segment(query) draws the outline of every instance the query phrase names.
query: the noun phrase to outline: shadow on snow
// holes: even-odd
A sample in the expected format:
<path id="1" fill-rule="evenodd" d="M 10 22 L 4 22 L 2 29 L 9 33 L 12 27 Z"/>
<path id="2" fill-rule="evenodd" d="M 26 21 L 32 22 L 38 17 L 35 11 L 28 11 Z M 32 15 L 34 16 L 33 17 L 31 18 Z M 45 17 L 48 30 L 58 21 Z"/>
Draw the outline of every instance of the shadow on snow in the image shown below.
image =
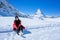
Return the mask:
<path id="1" fill-rule="evenodd" d="M 6 33 L 13 32 L 13 30 L 3 30 L 5 31 L 0 31 L 0 33 Z"/>

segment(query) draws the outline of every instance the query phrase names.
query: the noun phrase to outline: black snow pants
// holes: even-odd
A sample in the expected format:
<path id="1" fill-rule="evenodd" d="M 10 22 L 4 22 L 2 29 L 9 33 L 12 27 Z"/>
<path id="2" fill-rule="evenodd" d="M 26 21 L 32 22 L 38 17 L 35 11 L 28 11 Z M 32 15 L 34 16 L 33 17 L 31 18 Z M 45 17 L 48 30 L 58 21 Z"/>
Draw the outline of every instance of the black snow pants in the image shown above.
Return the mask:
<path id="1" fill-rule="evenodd" d="M 21 32 L 19 31 L 23 32 L 23 29 L 22 25 L 17 29 L 17 33 Z"/>

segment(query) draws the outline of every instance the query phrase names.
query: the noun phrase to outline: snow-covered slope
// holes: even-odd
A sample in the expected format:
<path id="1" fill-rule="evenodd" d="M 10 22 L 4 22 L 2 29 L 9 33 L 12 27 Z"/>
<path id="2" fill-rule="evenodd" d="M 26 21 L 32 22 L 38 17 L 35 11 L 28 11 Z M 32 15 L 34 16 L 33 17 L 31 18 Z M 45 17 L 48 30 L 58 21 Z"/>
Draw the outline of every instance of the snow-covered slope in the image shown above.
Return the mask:
<path id="1" fill-rule="evenodd" d="M 21 17 L 28 17 L 28 15 L 26 15 L 18 10 L 19 9 L 14 8 L 8 1 L 9 0 L 0 0 L 0 15 L 3 16 L 13 16 L 17 15 Z"/>
<path id="2" fill-rule="evenodd" d="M 23 37 L 19 36 L 13 32 L 9 32 L 12 30 L 12 26 L 14 19 L 14 17 L 0 17 L 0 37 L 1 35 L 0 40 L 60 40 L 60 18 L 52 18 L 54 19 L 50 18 L 45 18 L 44 20 L 36 19 L 22 18 L 20 16 L 20 18 L 22 22 L 22 26 L 23 24 L 26 28 L 26 30 L 27 30 L 31 33 L 27 34 L 24 34 Z"/>
<path id="3" fill-rule="evenodd" d="M 16 10 L 6 0 L 0 0 L 0 12 L 1 14 L 0 15 L 2 15 L 2 16 L 11 16 L 11 15 L 14 15 L 14 13 L 13 13 Z M 5 15 L 3 15 L 4 13 Z M 1 12 L 2 12 L 2 13 Z"/>

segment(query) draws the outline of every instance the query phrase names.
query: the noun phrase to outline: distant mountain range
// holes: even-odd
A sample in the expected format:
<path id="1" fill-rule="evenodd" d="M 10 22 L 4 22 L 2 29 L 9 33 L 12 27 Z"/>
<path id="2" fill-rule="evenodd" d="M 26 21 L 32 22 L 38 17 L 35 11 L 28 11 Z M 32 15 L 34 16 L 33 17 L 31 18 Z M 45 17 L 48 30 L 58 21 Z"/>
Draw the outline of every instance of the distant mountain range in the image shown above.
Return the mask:
<path id="1" fill-rule="evenodd" d="M 29 15 L 25 14 L 24 13 L 20 11 L 15 8 L 9 3 L 8 2 L 7 0 L 0 0 L 0 16 L 13 16 L 18 15 L 19 17 L 32 18 L 40 18 L 38 19 L 43 18 L 58 18 L 53 16 L 50 17 L 46 16 L 42 13 L 40 9 L 36 9 L 38 10 L 34 13 L 36 14 Z M 58 17 L 60 17 L 59 15 Z"/>

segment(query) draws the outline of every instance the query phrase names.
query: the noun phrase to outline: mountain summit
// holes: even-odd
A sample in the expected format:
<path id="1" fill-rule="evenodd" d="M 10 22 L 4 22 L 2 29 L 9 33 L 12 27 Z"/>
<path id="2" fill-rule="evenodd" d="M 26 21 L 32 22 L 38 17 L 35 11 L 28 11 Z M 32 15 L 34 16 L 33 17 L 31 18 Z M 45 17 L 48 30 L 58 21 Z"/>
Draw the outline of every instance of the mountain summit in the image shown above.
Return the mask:
<path id="1" fill-rule="evenodd" d="M 37 9 L 36 13 L 35 14 L 36 17 L 42 17 L 43 15 L 40 9 Z"/>
<path id="2" fill-rule="evenodd" d="M 44 16 L 40 9 L 37 9 L 37 10 L 33 16 L 35 18 L 40 18 L 44 17 Z"/>

